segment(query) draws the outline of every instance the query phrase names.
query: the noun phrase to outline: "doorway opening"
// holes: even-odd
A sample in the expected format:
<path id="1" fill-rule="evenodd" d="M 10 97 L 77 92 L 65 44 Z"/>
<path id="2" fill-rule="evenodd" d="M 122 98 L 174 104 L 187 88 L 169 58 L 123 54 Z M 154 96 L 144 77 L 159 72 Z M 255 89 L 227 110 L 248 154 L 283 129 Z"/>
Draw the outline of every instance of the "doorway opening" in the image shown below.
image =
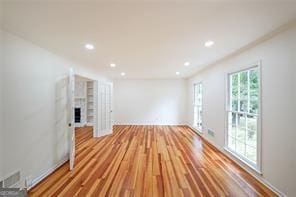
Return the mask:
<path id="1" fill-rule="evenodd" d="M 76 140 L 75 145 L 76 145 L 95 136 L 96 118 L 97 106 L 95 100 L 96 102 L 96 81 L 79 75 L 75 75 L 75 79 L 74 100 L 74 116 L 75 124 L 74 122 L 75 132 L 75 136 Z"/>
<path id="2" fill-rule="evenodd" d="M 98 81 L 90 79 L 86 77 L 79 75 L 75 74 L 74 70 L 71 68 L 69 73 L 68 94 L 68 107 L 69 129 L 69 150 L 70 170 L 73 170 L 75 162 L 75 149 L 77 145 L 82 143 L 92 138 L 96 137 L 100 137 L 105 135 L 112 134 L 112 128 L 113 123 L 112 118 L 112 83 L 102 82 L 98 83 Z"/>

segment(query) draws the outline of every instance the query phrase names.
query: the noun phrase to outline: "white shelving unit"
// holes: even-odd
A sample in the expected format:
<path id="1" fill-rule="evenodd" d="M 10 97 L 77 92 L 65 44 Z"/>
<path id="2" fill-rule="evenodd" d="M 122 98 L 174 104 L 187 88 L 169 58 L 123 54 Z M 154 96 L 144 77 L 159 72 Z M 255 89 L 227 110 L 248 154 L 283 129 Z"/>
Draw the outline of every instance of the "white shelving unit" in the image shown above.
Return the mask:
<path id="1" fill-rule="evenodd" d="M 86 86 L 86 82 L 77 80 L 76 82 L 75 80 L 75 95 L 74 93 L 75 101 L 75 108 L 80 108 L 81 110 L 81 122 L 77 123 L 75 121 L 75 127 L 81 127 L 85 126 L 86 122 L 86 112 L 85 108 L 87 97 L 86 90 L 87 92 Z"/>
<path id="2" fill-rule="evenodd" d="M 92 81 L 87 81 L 86 84 L 86 103 L 87 111 L 86 109 L 87 113 L 87 125 L 89 126 L 93 126 L 94 124 L 94 82 Z"/>

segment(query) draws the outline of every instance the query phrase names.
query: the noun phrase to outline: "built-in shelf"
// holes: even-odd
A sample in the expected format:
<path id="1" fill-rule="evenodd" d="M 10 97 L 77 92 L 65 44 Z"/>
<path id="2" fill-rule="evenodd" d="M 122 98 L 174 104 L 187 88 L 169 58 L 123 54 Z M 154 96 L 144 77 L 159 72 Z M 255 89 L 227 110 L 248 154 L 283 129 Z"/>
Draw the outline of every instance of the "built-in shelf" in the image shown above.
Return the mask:
<path id="1" fill-rule="evenodd" d="M 86 125 L 93 126 L 94 124 L 95 116 L 96 112 L 94 107 L 95 105 L 94 99 L 95 97 L 95 89 L 94 82 L 92 81 L 78 80 L 76 81 L 75 82 L 75 97 L 74 95 L 75 101 L 75 107 L 77 107 L 81 108 L 81 118 L 79 123 L 75 123 L 75 127 L 80 127 Z"/>
<path id="2" fill-rule="evenodd" d="M 94 95 L 94 82 L 90 81 L 88 81 L 86 85 L 87 87 L 87 123 L 89 124 L 93 124 L 94 114 L 94 97 L 93 99 Z"/>

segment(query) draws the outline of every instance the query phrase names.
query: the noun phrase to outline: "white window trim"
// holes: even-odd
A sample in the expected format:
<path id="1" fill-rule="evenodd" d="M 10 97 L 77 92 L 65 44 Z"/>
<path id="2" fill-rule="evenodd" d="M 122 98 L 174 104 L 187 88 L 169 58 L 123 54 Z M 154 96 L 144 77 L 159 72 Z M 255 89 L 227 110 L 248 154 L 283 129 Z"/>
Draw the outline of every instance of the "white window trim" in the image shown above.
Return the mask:
<path id="1" fill-rule="evenodd" d="M 225 129 L 224 149 L 233 156 L 253 170 L 257 173 L 262 175 L 262 65 L 261 61 L 258 61 L 258 62 L 231 72 L 227 73 L 226 78 L 226 90 L 225 117 L 225 126 L 224 131 Z M 230 149 L 228 147 L 228 112 L 230 108 L 229 104 L 230 98 L 230 81 L 229 79 L 230 75 L 244 71 L 248 70 L 254 68 L 258 68 L 259 74 L 259 98 L 258 107 L 259 113 L 258 113 L 257 134 L 257 164 L 255 165 L 251 162 L 246 159 L 242 156 L 236 153 Z"/>
<path id="2" fill-rule="evenodd" d="M 204 82 L 200 81 L 193 84 L 193 128 L 201 134 L 203 134 L 203 130 L 204 126 L 203 122 L 204 106 L 203 108 L 204 102 L 204 92 L 203 83 Z M 201 101 L 202 115 L 201 114 L 202 125 L 203 126 L 199 127 L 195 125 L 194 124 L 194 107 L 196 106 L 195 103 L 195 86 L 198 86 L 196 85 L 201 85 L 202 87 L 202 97 Z"/>

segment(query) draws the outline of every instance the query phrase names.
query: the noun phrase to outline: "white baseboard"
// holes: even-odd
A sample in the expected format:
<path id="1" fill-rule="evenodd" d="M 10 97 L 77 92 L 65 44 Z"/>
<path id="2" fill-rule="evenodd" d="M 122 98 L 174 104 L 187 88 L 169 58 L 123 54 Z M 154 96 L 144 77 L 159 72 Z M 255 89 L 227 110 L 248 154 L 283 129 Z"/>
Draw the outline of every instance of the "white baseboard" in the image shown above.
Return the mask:
<path id="1" fill-rule="evenodd" d="M 58 163 L 47 170 L 39 176 L 36 178 L 32 180 L 30 187 L 26 188 L 29 190 L 34 187 L 44 179 L 51 174 L 61 166 L 69 160 L 69 157 L 67 156 L 65 157 L 58 162 Z"/>
<path id="2" fill-rule="evenodd" d="M 258 175 L 254 173 L 253 169 L 249 168 L 245 165 L 244 165 L 236 159 L 230 154 L 222 148 L 218 146 L 209 139 L 204 135 L 191 126 L 187 124 L 187 126 L 197 133 L 197 135 L 198 135 L 202 138 L 207 142 L 216 148 L 221 152 L 227 156 L 229 158 L 243 169 L 249 174 L 261 183 L 272 191 L 279 196 L 283 197 L 287 197 L 287 195 L 282 192 L 275 187 L 264 178 L 262 176 L 258 176 Z"/>
<path id="3" fill-rule="evenodd" d="M 117 123 L 115 124 L 114 125 L 114 126 L 118 125 L 129 126 L 187 126 L 187 124 L 183 123 L 185 124 L 180 123 L 176 124 L 162 124 L 146 123 L 125 123 L 123 124 Z"/>

